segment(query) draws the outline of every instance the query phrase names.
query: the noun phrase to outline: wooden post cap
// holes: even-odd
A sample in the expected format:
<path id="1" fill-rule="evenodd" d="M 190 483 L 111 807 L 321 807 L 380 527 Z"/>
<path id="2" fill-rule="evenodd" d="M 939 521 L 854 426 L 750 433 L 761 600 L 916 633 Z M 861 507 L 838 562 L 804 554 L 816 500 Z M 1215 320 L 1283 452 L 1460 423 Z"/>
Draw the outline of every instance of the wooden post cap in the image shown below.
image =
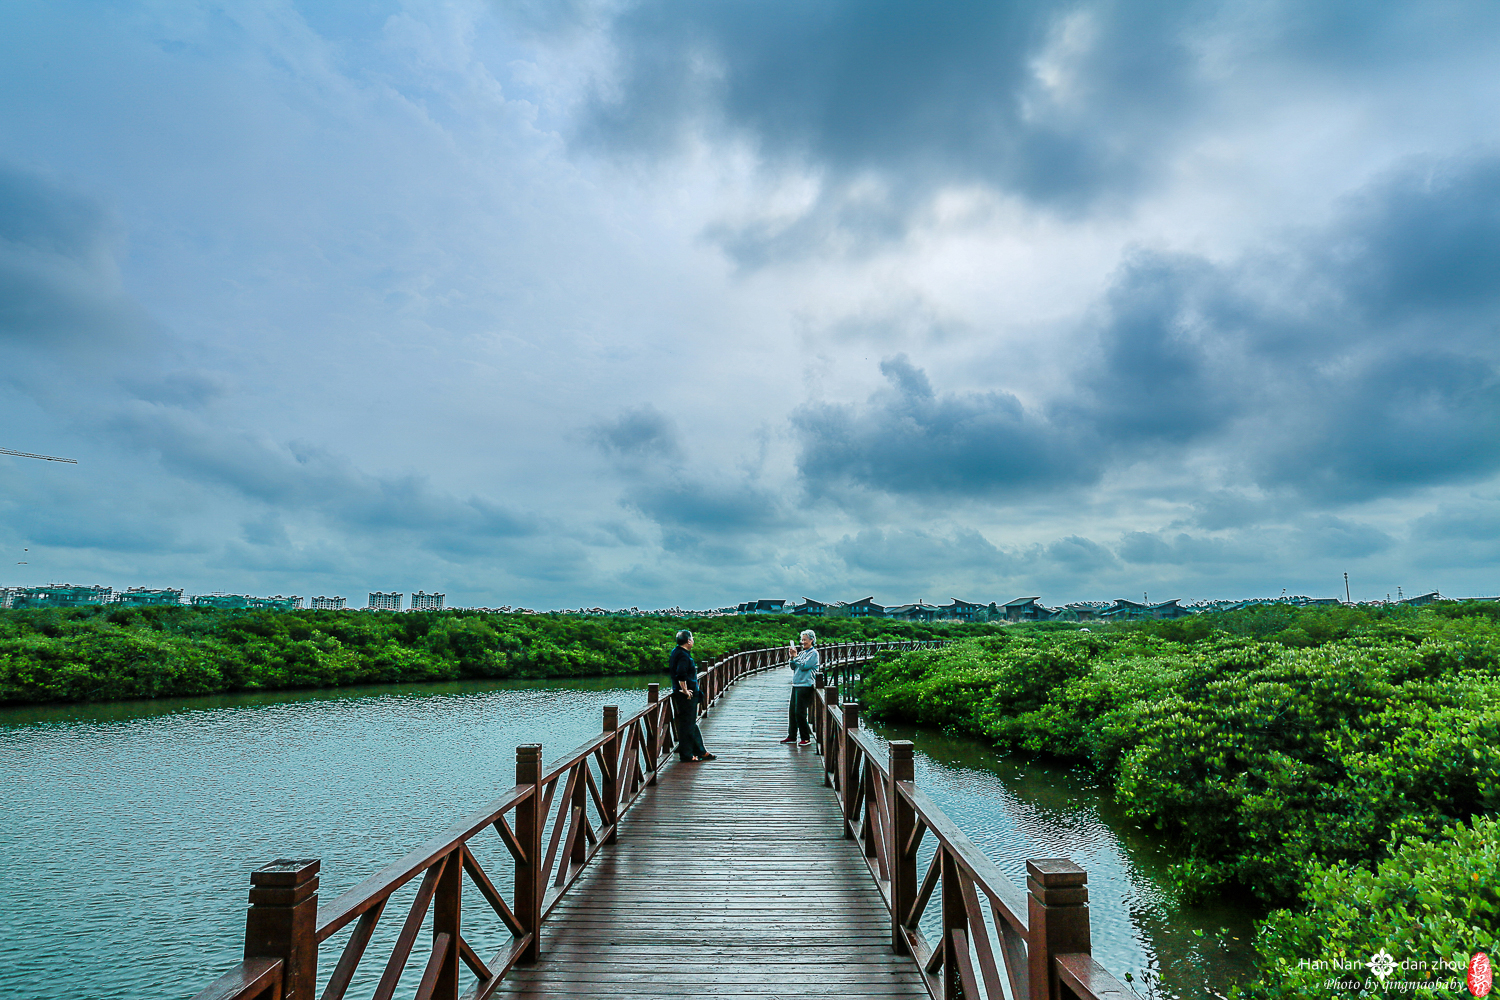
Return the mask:
<path id="1" fill-rule="evenodd" d="M 518 763 L 523 762 L 539 762 L 542 754 L 542 745 L 538 744 L 532 744 L 528 745 L 521 745 L 516 748 L 516 758 Z"/>
<path id="2" fill-rule="evenodd" d="M 1042 886 L 1077 886 L 1087 883 L 1087 872 L 1069 859 L 1033 859 L 1026 862 L 1028 876 Z"/>
<path id="3" fill-rule="evenodd" d="M 618 721 L 618 706 L 611 705 L 603 706 L 603 731 L 607 732 L 611 732 L 619 728 Z"/>
<path id="4" fill-rule="evenodd" d="M 254 886 L 277 887 L 288 887 L 299 886 L 315 878 L 320 868 L 320 861 L 316 859 L 297 860 L 279 859 L 251 872 L 251 882 Z"/>
<path id="5" fill-rule="evenodd" d="M 1088 900 L 1086 871 L 1068 859 L 1034 859 L 1027 862 L 1027 889 L 1042 905 L 1050 907 L 1084 905 Z"/>
<path id="6" fill-rule="evenodd" d="M 318 872 L 321 864 L 317 859 L 303 860 L 280 859 L 252 872 L 249 901 L 253 906 L 292 907 L 314 896 L 319 887 Z"/>
<path id="7" fill-rule="evenodd" d="M 888 743 L 889 756 L 893 759 L 912 759 L 914 755 L 914 745 L 911 741 L 903 740 L 893 740 Z"/>

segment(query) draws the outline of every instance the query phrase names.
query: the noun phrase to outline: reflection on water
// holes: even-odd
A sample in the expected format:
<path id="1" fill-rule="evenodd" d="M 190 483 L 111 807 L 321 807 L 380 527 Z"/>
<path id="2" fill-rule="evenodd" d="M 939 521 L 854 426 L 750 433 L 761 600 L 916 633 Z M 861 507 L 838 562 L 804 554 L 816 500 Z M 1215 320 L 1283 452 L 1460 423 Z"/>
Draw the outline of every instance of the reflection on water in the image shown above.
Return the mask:
<path id="1" fill-rule="evenodd" d="M 0 710 L 0 905 L 9 933 L 0 937 L 0 997 L 188 998 L 240 957 L 248 871 L 278 857 L 322 858 L 320 896 L 327 901 L 513 784 L 515 745 L 542 741 L 548 762 L 599 732 L 602 705 L 618 704 L 624 716 L 644 705 L 646 676 L 561 681 L 467 682 Z M 1165 969 L 1178 981 L 1165 995 L 1201 998 L 1222 992 L 1249 968 L 1251 904 L 1228 900 L 1211 907 L 1175 909 L 1159 886 L 1170 858 L 1122 817 L 1096 787 L 1063 769 L 1004 759 L 977 741 L 894 727 L 878 727 L 875 734 L 917 742 L 917 781 L 1005 871 L 1023 885 L 1026 858 L 1068 856 L 1088 870 L 1095 956 L 1116 974 Z M 505 870 L 501 847 L 476 843 L 482 861 L 497 874 Z M 381 933 L 393 935 L 400 920 L 381 921 Z M 380 961 L 360 973 L 378 977 Z"/>
<path id="2" fill-rule="evenodd" d="M 1264 911 L 1253 899 L 1224 897 L 1206 906 L 1176 907 L 1165 890 L 1167 866 L 1175 859 L 1150 836 L 1133 825 L 1100 787 L 1066 768 L 1003 756 L 981 741 L 917 728 L 876 724 L 871 731 L 884 739 L 909 739 L 916 744 L 916 781 L 1015 883 L 1024 887 L 1026 859 L 1068 857 L 1088 871 L 1093 953 L 1116 976 L 1132 972 L 1143 995 L 1149 994 L 1138 982 L 1141 972 L 1166 973 L 1160 997 L 1209 998 L 1227 994 L 1230 984 L 1247 980 L 1253 971 L 1252 924 Z"/>

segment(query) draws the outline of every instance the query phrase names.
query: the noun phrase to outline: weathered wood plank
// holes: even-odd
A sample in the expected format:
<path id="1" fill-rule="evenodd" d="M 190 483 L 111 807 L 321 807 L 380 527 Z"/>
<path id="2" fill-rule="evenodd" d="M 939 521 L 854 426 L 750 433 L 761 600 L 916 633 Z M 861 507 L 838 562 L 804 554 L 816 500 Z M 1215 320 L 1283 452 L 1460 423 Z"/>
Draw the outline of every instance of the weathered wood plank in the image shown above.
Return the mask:
<path id="1" fill-rule="evenodd" d="M 855 841 L 843 840 L 837 801 L 823 786 L 822 758 L 809 749 L 779 744 L 788 694 L 788 674 L 778 671 L 743 679 L 700 724 L 715 762 L 671 766 L 619 824 L 618 843 L 599 856 L 552 912 L 544 927 L 541 961 L 512 969 L 496 996 L 541 998 L 776 997 L 785 1000 L 820 997 L 920 1000 L 928 994 L 914 961 L 891 953 L 889 913 Z"/>

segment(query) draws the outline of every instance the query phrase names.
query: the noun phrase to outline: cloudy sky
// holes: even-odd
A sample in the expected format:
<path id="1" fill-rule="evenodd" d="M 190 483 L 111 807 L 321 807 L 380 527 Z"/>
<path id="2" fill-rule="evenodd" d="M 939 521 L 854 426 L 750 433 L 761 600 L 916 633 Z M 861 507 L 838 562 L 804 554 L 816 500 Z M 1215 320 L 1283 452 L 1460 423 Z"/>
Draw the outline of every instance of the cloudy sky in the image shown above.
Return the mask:
<path id="1" fill-rule="evenodd" d="M 427 589 L 469 605 L 711 607 L 757 597 L 947 601 L 1214 598 L 1300 593 L 1365 599 L 1438 590 L 1458 597 L 1500 590 L 1500 4 L 1473 2 L 896 3 L 867 0 L 689 2 L 276 0 L 16 1 L 0 17 L 0 447 L 78 458 L 77 467 L 0 457 L 0 585 L 58 582 L 310 595 Z"/>

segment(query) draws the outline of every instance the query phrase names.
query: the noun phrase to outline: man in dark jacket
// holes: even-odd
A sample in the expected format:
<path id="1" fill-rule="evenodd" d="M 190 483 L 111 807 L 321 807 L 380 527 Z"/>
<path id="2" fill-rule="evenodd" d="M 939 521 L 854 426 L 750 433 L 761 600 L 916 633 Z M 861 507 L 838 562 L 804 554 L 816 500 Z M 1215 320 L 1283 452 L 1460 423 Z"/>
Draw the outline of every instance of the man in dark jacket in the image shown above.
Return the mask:
<path id="1" fill-rule="evenodd" d="M 701 701 L 696 664 L 690 653 L 695 640 L 689 630 L 681 630 L 676 635 L 676 647 L 669 658 L 669 670 L 672 686 L 672 700 L 680 761 L 695 762 L 714 760 L 716 756 L 706 751 L 696 719 Z"/>

